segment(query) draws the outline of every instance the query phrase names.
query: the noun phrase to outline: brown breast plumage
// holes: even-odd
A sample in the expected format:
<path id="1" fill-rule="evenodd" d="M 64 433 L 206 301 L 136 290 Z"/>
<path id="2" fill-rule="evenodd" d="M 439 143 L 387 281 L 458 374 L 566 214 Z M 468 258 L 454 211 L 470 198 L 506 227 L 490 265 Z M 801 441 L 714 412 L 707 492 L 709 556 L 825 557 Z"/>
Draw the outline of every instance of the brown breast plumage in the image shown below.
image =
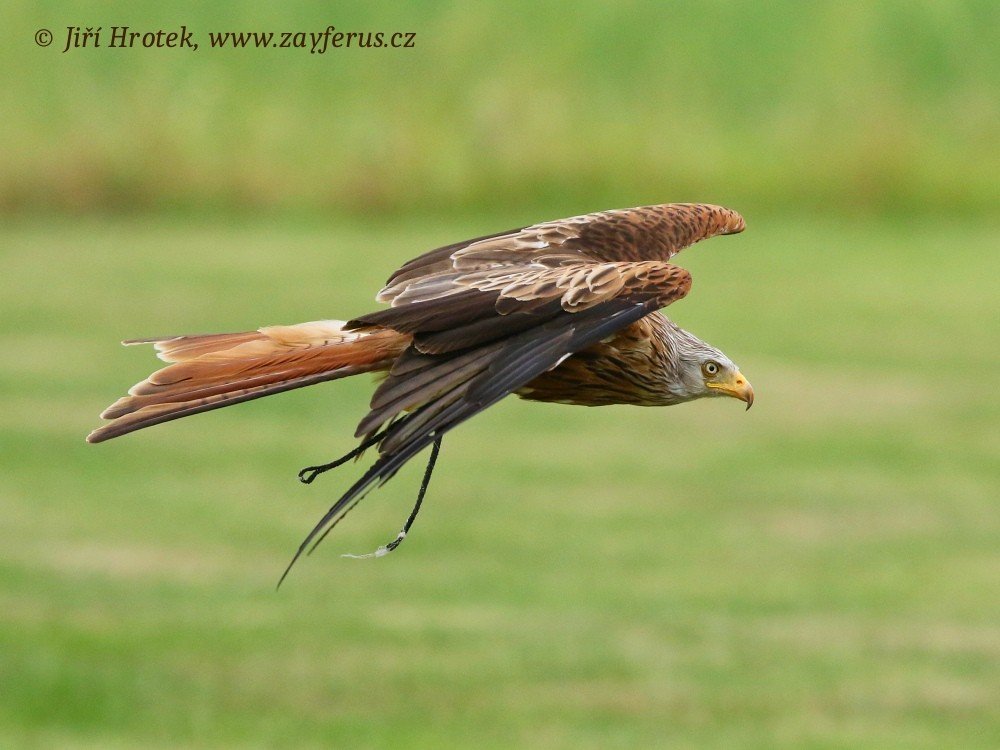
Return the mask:
<path id="1" fill-rule="evenodd" d="M 662 406 L 674 403 L 675 397 L 667 390 L 669 359 L 668 344 L 665 336 L 666 320 L 660 313 L 654 313 L 624 328 L 612 336 L 569 357 L 556 367 L 536 378 L 516 392 L 520 397 L 530 400 L 590 406 L 625 404 L 648 406 Z"/>

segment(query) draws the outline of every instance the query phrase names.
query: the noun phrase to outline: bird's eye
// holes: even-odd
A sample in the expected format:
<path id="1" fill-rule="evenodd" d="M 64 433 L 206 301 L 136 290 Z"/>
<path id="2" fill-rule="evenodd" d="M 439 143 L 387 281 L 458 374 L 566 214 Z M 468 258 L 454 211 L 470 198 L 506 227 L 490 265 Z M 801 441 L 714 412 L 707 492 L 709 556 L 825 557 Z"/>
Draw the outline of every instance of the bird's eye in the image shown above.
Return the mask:
<path id="1" fill-rule="evenodd" d="M 716 375 L 719 371 L 719 365 L 712 361 L 710 361 L 703 364 L 702 369 L 706 376 L 712 376 Z"/>

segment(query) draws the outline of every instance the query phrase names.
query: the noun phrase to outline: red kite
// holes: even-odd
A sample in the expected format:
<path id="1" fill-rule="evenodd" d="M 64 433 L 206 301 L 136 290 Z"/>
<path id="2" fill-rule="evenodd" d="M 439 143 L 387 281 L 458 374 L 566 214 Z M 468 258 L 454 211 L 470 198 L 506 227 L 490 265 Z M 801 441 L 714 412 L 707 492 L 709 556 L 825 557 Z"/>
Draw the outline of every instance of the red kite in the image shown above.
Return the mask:
<path id="1" fill-rule="evenodd" d="M 100 415 L 112 421 L 89 434 L 88 442 L 99 442 L 163 422 L 284 391 L 365 372 L 386 373 L 356 431 L 360 446 L 338 461 L 302 470 L 299 478 L 306 482 L 377 444 L 379 456 L 372 466 L 328 511 L 301 544 L 288 569 L 311 543 L 315 546 L 372 486 L 384 484 L 414 455 L 432 445 L 431 457 L 414 510 L 396 539 L 373 554 L 382 555 L 399 545 L 417 515 L 444 433 L 513 392 L 524 399 L 590 406 L 613 404 L 667 406 L 704 397 L 729 396 L 753 405 L 753 389 L 733 362 L 722 353 L 674 324 L 657 311 L 689 293 L 691 274 L 669 261 L 681 250 L 705 238 L 744 231 L 745 222 L 737 212 L 714 205 L 668 204 L 600 212 L 541 224 L 444 246 L 413 259 L 394 273 L 376 298 L 390 307 L 346 321 L 326 320 L 240 333 L 179 336 L 132 340 L 124 344 L 152 343 L 161 359 L 171 364 L 151 374 Z"/>

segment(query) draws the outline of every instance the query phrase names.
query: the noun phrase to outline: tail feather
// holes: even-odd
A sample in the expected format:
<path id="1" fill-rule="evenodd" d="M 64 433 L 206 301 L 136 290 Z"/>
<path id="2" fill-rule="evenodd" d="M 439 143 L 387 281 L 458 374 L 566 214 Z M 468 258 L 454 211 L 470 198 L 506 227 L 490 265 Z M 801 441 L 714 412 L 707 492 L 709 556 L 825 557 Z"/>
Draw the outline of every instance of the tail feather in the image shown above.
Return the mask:
<path id="1" fill-rule="evenodd" d="M 374 328 L 344 331 L 342 321 L 319 321 L 290 326 L 272 326 L 252 332 L 154 338 L 126 341 L 125 344 L 152 343 L 161 359 L 171 364 L 158 370 L 129 390 L 129 395 L 121 398 L 103 412 L 100 417 L 113 421 L 91 432 L 87 442 L 96 443 L 159 423 L 288 390 L 369 371 L 386 370 L 409 343 L 410 337 L 388 329 Z"/>
<path id="2" fill-rule="evenodd" d="M 168 362 L 182 362 L 223 349 L 228 349 L 240 344 L 261 338 L 260 330 L 241 333 L 231 333 L 167 336 L 126 340 L 121 343 L 126 346 L 146 344 L 153 344 L 159 359 Z"/>

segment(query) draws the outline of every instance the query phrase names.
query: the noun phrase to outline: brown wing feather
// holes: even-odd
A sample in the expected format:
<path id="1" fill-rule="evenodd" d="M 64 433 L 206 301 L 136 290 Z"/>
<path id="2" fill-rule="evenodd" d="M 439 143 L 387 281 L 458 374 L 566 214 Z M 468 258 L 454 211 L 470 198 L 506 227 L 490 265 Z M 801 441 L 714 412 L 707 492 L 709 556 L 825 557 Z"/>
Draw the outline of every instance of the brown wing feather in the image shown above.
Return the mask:
<path id="1" fill-rule="evenodd" d="M 463 287 L 463 292 L 393 307 L 362 316 L 350 322 L 349 326 L 379 325 L 414 334 L 414 346 L 423 353 L 441 354 L 483 344 L 514 334 L 545 322 L 559 311 L 579 312 L 618 298 L 641 302 L 655 299 L 662 307 L 686 295 L 691 285 L 690 273 L 680 267 L 659 261 L 601 263 L 578 261 L 553 267 L 531 264 L 463 274 L 454 282 Z"/>
<path id="2" fill-rule="evenodd" d="M 608 314 L 632 306 L 643 306 L 646 313 L 686 296 L 692 279 L 686 270 L 657 260 L 640 263 L 588 264 L 544 270 L 548 273 L 535 275 L 531 268 L 526 279 L 515 282 L 505 279 L 483 282 L 481 293 L 494 292 L 492 309 L 482 309 L 480 315 L 457 327 L 420 331 L 429 302 L 392 308 L 358 319 L 367 325 L 374 322 L 406 331 L 416 331 L 411 347 L 400 356 L 388 378 L 379 386 L 371 400 L 370 411 L 357 427 L 357 435 L 366 435 L 403 414 L 435 402 L 450 404 L 474 379 L 483 378 L 497 360 L 506 355 L 505 343 L 514 339 L 529 342 L 534 330 L 573 330 L 582 312 L 607 309 Z M 536 301 L 541 297 L 547 304 L 502 314 L 495 309 L 504 301 Z M 570 343 L 580 340 L 569 337 L 555 359 L 575 353 Z M 510 386 L 511 391 L 527 383 L 513 379 Z M 387 439 L 382 446 L 383 451 L 400 441 Z M 516 292 L 520 298 L 504 296 L 509 291 Z"/>
<path id="3" fill-rule="evenodd" d="M 498 272 L 535 266 L 554 267 L 567 264 L 631 261 L 668 261 L 684 248 L 709 237 L 742 232 L 746 223 L 737 212 L 723 207 L 705 204 L 665 204 L 595 213 L 533 225 L 523 229 L 438 248 L 406 264 L 390 278 L 377 299 L 397 306 L 443 297 L 464 287 L 463 280 L 477 272 Z"/>
<path id="4" fill-rule="evenodd" d="M 583 215 L 446 246 L 407 263 L 390 278 L 378 299 L 392 303 L 390 308 L 356 318 L 347 327 L 384 326 L 414 336 L 411 348 L 396 364 L 400 371 L 386 379 L 373 398 L 370 412 L 359 425 L 358 434 L 366 434 L 407 411 L 421 407 L 468 383 L 482 367 L 489 367 L 489 352 L 500 342 L 512 336 L 523 336 L 566 313 L 579 313 L 616 301 L 662 307 L 686 295 L 692 282 L 689 273 L 667 261 L 680 250 L 706 237 L 743 231 L 745 223 L 738 213 L 718 206 L 695 204 L 666 204 Z M 407 363 L 420 356 L 419 368 Z"/>

